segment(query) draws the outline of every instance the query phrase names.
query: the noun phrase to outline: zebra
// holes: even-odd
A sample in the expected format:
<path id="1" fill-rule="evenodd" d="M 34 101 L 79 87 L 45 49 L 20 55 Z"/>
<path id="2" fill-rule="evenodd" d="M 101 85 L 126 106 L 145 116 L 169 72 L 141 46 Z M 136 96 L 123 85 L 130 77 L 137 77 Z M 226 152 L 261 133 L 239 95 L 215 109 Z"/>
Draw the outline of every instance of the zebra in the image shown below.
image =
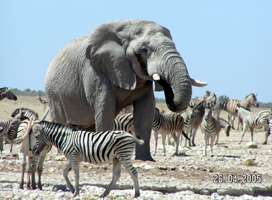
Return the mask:
<path id="1" fill-rule="evenodd" d="M 44 110 L 46 110 L 46 106 L 48 105 L 48 100 L 46 98 L 39 95 L 37 98 L 40 103 L 43 104 Z"/>
<path id="2" fill-rule="evenodd" d="M 204 154 L 206 157 L 207 153 L 207 148 L 208 144 L 210 144 L 210 148 L 212 155 L 213 153 L 213 147 L 216 136 L 218 133 L 218 125 L 217 121 L 215 117 L 213 117 L 212 110 L 213 109 L 211 106 L 207 105 L 205 107 L 205 112 L 202 123 L 201 124 L 201 130 L 204 135 L 205 146 L 204 150 Z"/>
<path id="3" fill-rule="evenodd" d="M 236 110 L 238 117 L 242 120 L 243 124 L 243 128 L 241 140 L 240 140 L 239 144 L 241 144 L 242 141 L 245 134 L 248 129 L 250 129 L 251 135 L 251 140 L 253 143 L 253 134 L 254 128 L 260 128 L 264 127 L 267 131 L 268 127 L 268 122 L 272 114 L 271 110 L 264 110 L 260 111 L 255 114 L 253 113 L 248 109 L 244 107 L 239 104 L 237 104 Z"/>
<path id="4" fill-rule="evenodd" d="M 266 132 L 265 136 L 265 140 L 262 144 L 266 145 L 267 144 L 269 135 L 271 135 L 272 131 L 272 116 L 270 116 L 267 121 L 268 126 Z"/>
<path id="5" fill-rule="evenodd" d="M 4 98 L 8 98 L 7 99 L 16 101 L 17 100 L 17 96 L 10 90 L 6 87 L 2 87 L 4 88 L 0 88 L 0 101 L 4 99 Z"/>
<path id="6" fill-rule="evenodd" d="M 206 91 L 206 94 L 201 98 L 202 100 L 197 103 L 199 104 L 197 104 L 190 109 L 189 109 L 183 114 L 184 120 L 184 130 L 186 130 L 185 132 L 189 135 L 190 139 L 189 144 L 191 146 L 195 146 L 195 139 L 197 130 L 199 127 L 203 119 L 205 112 L 205 105 L 207 105 L 214 106 L 216 101 L 216 96 L 215 94 L 210 92 L 211 91 Z M 185 141 L 185 146 L 187 146 L 187 141 Z"/>
<path id="7" fill-rule="evenodd" d="M 254 93 L 250 93 L 250 94 L 246 96 L 244 100 L 241 101 L 236 99 L 232 99 L 222 102 L 218 101 L 216 104 L 215 108 L 216 118 L 219 118 L 220 114 L 222 110 L 226 111 L 228 114 L 228 120 L 231 124 L 233 129 L 234 127 L 234 122 L 236 115 L 237 117 L 236 108 L 238 104 L 239 104 L 244 107 L 248 109 L 249 109 L 253 106 L 257 107 L 259 106 L 256 95 Z M 239 129 L 240 123 L 238 119 L 238 122 L 237 129 Z"/>
<path id="8" fill-rule="evenodd" d="M 17 130 L 21 121 L 20 118 L 13 118 L 6 121 L 0 121 L 0 150 L 2 153 L 3 149 L 3 144 L 5 140 L 8 143 L 13 143 L 11 141 L 17 137 Z M 11 145 L 10 152 L 12 152 L 12 144 Z"/>
<path id="9" fill-rule="evenodd" d="M 144 144 L 143 140 L 138 139 L 129 133 L 124 131 L 115 131 L 93 132 L 78 130 L 73 130 L 72 128 L 59 124 L 45 121 L 41 121 L 33 126 L 33 130 L 36 140 L 36 144 L 33 152 L 37 155 L 41 152 L 46 145 L 53 145 L 63 152 L 66 157 L 69 161 L 64 170 L 63 175 L 70 190 L 75 196 L 79 194 L 79 162 L 84 161 L 95 164 L 113 161 L 113 174 L 111 183 L 108 186 L 102 196 L 103 197 L 107 196 L 115 185 L 120 176 L 121 170 L 121 165 L 123 165 L 128 171 L 134 183 L 135 193 L 135 198 L 140 195 L 137 171 L 132 165 L 131 158 L 135 148 L 135 143 Z M 73 169 L 75 173 L 75 190 L 68 177 L 68 172 Z"/>
<path id="10" fill-rule="evenodd" d="M 19 115 L 20 120 L 21 120 L 18 128 L 13 130 L 17 130 L 17 135 L 15 139 L 11 140 L 13 144 L 21 144 L 21 148 L 20 151 L 23 155 L 20 185 L 19 186 L 22 190 L 24 187 L 24 175 L 26 170 L 27 172 L 27 187 L 28 189 L 33 188 L 31 189 L 36 189 L 36 188 L 35 174 L 37 170 L 38 178 L 38 184 L 37 184 L 39 189 L 42 189 L 41 178 L 42 173 L 43 169 L 43 163 L 46 155 L 51 149 L 51 147 L 49 146 L 38 156 L 33 155 L 32 150 L 35 140 L 33 139 L 32 130 L 31 128 L 34 121 L 38 120 L 38 114 L 32 110 L 27 108 L 17 108 L 12 112 L 11 116 L 14 117 L 18 117 Z M 43 119 L 47 116 L 46 112 L 43 117 Z"/>
<path id="11" fill-rule="evenodd" d="M 160 132 L 162 136 L 162 140 L 164 155 L 165 157 L 166 152 L 165 143 L 166 135 L 169 134 L 174 138 L 176 144 L 176 148 L 175 155 L 178 155 L 178 151 L 180 139 L 180 134 L 182 133 L 185 138 L 189 140 L 189 139 L 185 132 L 183 131 L 184 121 L 183 117 L 180 114 L 174 113 L 169 114 L 165 113 L 160 113 L 159 109 L 155 107 L 155 112 L 152 129 L 155 139 L 155 151 L 154 155 L 156 155 L 157 150 L 158 134 Z"/>
<path id="12" fill-rule="evenodd" d="M 229 137 L 230 133 L 231 126 L 229 122 L 224 119 L 220 118 L 219 119 L 215 118 L 216 120 L 216 139 L 215 144 L 218 144 L 219 142 L 219 135 L 221 130 L 224 129 L 225 131 L 226 136 Z"/>

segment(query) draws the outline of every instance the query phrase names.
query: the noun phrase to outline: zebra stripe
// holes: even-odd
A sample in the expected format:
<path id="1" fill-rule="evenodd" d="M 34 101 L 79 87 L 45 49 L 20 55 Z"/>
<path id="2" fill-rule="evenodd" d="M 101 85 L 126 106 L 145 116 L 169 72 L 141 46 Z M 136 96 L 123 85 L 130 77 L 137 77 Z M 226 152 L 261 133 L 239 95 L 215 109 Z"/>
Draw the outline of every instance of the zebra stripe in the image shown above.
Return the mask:
<path id="1" fill-rule="evenodd" d="M 27 119 L 32 120 L 37 120 L 39 118 L 38 114 L 34 111 L 28 108 L 25 108 L 21 107 L 23 108 L 18 108 L 13 111 L 11 115 L 11 117 L 15 117 L 19 115 L 20 113 L 21 115 L 21 120 Z"/>
<path id="2" fill-rule="evenodd" d="M 60 124 L 43 121 L 33 126 L 34 130 L 34 134 L 37 135 L 37 140 L 34 152 L 37 154 L 43 149 L 46 144 L 53 145 L 57 147 L 69 159 L 69 163 L 64 171 L 64 176 L 68 186 L 72 192 L 74 189 L 70 182 L 68 176 L 68 169 L 72 167 L 76 175 L 76 183 L 75 194 L 77 195 L 79 192 L 78 184 L 79 180 L 79 162 L 84 161 L 96 164 L 113 161 L 114 167 L 118 172 L 118 174 L 113 174 L 113 180 L 104 193 L 103 196 L 108 195 L 113 186 L 119 178 L 121 169 L 119 168 L 121 163 L 129 172 L 134 182 L 135 190 L 135 196 L 139 196 L 139 189 L 137 173 L 131 162 L 131 158 L 135 148 L 135 143 L 143 144 L 143 141 L 136 138 L 132 135 L 124 131 L 115 131 L 93 132 L 78 130 L 74 130 L 66 126 Z M 37 130 L 40 130 L 38 134 Z M 113 171 L 117 173 L 114 169 Z"/>
<path id="3" fill-rule="evenodd" d="M 213 155 L 213 148 L 215 137 L 216 137 L 218 128 L 216 119 L 212 116 L 212 109 L 208 107 L 206 107 L 205 110 L 205 114 L 203 120 L 201 124 L 201 130 L 204 135 L 205 143 L 205 149 L 204 154 L 206 157 L 207 153 L 207 148 L 209 142 L 210 144 L 211 152 Z"/>
<path id="4" fill-rule="evenodd" d="M 134 129 L 134 118 L 132 113 L 125 113 L 127 114 L 123 114 L 117 115 L 117 116 L 114 121 L 114 126 L 113 130 L 121 130 L 126 131 L 131 133 L 135 132 Z"/>

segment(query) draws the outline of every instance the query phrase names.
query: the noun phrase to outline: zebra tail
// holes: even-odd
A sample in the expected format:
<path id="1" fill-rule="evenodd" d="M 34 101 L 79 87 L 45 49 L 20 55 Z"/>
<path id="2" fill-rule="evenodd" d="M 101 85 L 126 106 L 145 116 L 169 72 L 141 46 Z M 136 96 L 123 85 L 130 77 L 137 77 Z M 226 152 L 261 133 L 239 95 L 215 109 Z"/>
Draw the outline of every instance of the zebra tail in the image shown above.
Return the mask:
<path id="1" fill-rule="evenodd" d="M 139 144 L 139 145 L 143 145 L 144 144 L 144 140 L 141 140 L 143 139 L 136 137 L 138 136 L 133 136 L 135 142 Z"/>
<path id="2" fill-rule="evenodd" d="M 190 139 L 184 131 L 182 129 L 182 133 L 185 138 L 189 141 L 190 141 Z"/>

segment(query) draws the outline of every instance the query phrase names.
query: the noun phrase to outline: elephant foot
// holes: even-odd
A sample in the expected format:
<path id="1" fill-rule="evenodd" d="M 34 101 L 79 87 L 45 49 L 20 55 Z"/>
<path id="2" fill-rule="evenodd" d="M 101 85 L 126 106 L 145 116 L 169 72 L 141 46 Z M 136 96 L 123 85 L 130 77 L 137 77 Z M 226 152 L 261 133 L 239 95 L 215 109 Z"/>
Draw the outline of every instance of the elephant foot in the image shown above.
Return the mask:
<path id="1" fill-rule="evenodd" d="M 139 154 L 141 155 L 136 155 L 135 158 L 135 160 L 148 161 L 154 161 L 154 162 L 156 161 L 152 158 L 151 154 L 143 155 Z"/>
<path id="2" fill-rule="evenodd" d="M 37 189 L 36 184 L 32 184 L 32 188 L 33 190 Z"/>
<path id="3" fill-rule="evenodd" d="M 140 192 L 138 191 L 136 192 L 135 193 L 134 198 L 136 198 L 140 196 Z"/>
<path id="4" fill-rule="evenodd" d="M 38 184 L 38 189 L 41 190 L 42 190 L 42 184 Z"/>

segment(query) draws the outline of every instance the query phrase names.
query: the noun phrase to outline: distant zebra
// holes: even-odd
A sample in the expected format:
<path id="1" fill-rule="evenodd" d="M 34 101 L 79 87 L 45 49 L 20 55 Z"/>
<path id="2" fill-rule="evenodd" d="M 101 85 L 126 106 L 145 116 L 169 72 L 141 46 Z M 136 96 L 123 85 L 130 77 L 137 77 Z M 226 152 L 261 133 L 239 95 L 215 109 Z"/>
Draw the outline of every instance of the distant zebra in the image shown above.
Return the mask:
<path id="1" fill-rule="evenodd" d="M 220 132 L 223 128 L 225 131 L 225 133 L 227 137 L 230 135 L 230 131 L 231 127 L 230 123 L 225 120 L 221 118 L 217 119 L 216 120 L 216 139 L 215 144 L 218 144 L 219 142 L 219 138 Z"/>
<path id="2" fill-rule="evenodd" d="M 243 130 L 241 139 L 239 143 L 240 145 L 242 141 L 245 134 L 248 129 L 250 129 L 251 135 L 251 140 L 253 143 L 253 134 L 254 128 L 260 128 L 264 127 L 267 131 L 268 127 L 268 122 L 272 114 L 271 110 L 264 110 L 257 113 L 252 113 L 251 111 L 244 107 L 239 104 L 238 103 L 236 110 L 237 113 L 239 118 L 242 120 L 243 124 Z"/>
<path id="3" fill-rule="evenodd" d="M 17 96 L 10 90 L 9 91 L 7 87 L 2 87 L 4 88 L 0 88 L 0 101 L 4 99 L 4 98 L 8 98 L 7 99 L 16 101 L 17 100 Z"/>
<path id="4" fill-rule="evenodd" d="M 17 108 L 11 113 L 11 117 L 15 117 L 19 115 L 20 113 L 21 115 L 21 120 L 29 119 L 30 120 L 37 120 L 39 118 L 38 114 L 34 111 L 28 108 L 20 107 L 22 108 Z"/>
<path id="5" fill-rule="evenodd" d="M 20 122 L 20 118 L 13 118 L 6 121 L 0 121 L 0 150 L 2 153 L 3 149 L 4 141 L 8 142 L 6 143 L 11 143 L 11 141 L 17 137 L 17 130 L 21 121 Z M 12 152 L 12 143 L 11 145 L 10 152 Z"/>
<path id="6" fill-rule="evenodd" d="M 44 109 L 45 111 L 47 104 L 48 106 L 48 100 L 46 98 L 39 95 L 37 98 L 40 103 L 43 104 Z"/>
<path id="7" fill-rule="evenodd" d="M 238 104 L 239 104 L 244 107 L 248 109 L 249 109 L 253 106 L 258 107 L 257 98 L 255 94 L 254 93 L 250 93 L 252 94 L 247 95 L 244 100 L 240 101 L 241 100 L 231 99 L 230 100 L 223 102 L 217 102 L 216 107 L 215 105 L 216 118 L 219 118 L 220 114 L 222 110 L 226 111 L 228 114 L 228 120 L 231 124 L 234 129 L 234 122 L 236 115 L 237 117 L 236 108 Z M 239 125 L 240 123 L 238 119 L 238 124 L 237 128 L 239 129 Z"/>
<path id="8" fill-rule="evenodd" d="M 204 154 L 206 157 L 207 153 L 207 147 L 209 143 L 210 145 L 211 152 L 213 155 L 213 147 L 216 136 L 218 132 L 218 125 L 217 121 L 213 116 L 212 112 L 212 108 L 208 106 L 205 106 L 205 112 L 203 120 L 201 124 L 201 130 L 204 135 L 205 147 Z"/>
<path id="9" fill-rule="evenodd" d="M 104 197 L 108 195 L 120 177 L 121 169 L 122 164 L 128 171 L 134 183 L 135 191 L 135 197 L 140 196 L 137 171 L 133 166 L 131 160 L 135 147 L 135 143 L 143 144 L 143 140 L 139 140 L 132 135 L 124 131 L 111 131 L 99 132 L 75 131 L 68 127 L 59 124 L 43 121 L 33 126 L 33 132 L 37 139 L 35 148 L 34 149 L 35 154 L 39 154 L 45 145 L 53 145 L 63 152 L 69 162 L 64 170 L 63 174 L 69 189 L 73 192 L 75 196 L 79 194 L 79 162 L 84 161 L 96 164 L 113 161 L 113 177 L 111 182 L 101 197 Z M 68 172 L 73 169 L 75 173 L 75 190 L 68 177 Z"/>
<path id="10" fill-rule="evenodd" d="M 178 151 L 180 139 L 180 135 L 183 134 L 185 138 L 189 140 L 188 136 L 187 136 L 183 130 L 184 122 L 183 118 L 180 114 L 172 113 L 171 114 L 161 113 L 160 112 L 158 108 L 155 108 L 155 112 L 152 131 L 155 137 L 155 151 L 154 155 L 156 154 L 157 150 L 158 133 L 161 133 L 162 137 L 162 140 L 164 155 L 166 154 L 165 142 L 166 138 L 167 135 L 171 135 L 174 139 L 176 144 L 176 148 L 175 155 L 178 155 Z"/>

